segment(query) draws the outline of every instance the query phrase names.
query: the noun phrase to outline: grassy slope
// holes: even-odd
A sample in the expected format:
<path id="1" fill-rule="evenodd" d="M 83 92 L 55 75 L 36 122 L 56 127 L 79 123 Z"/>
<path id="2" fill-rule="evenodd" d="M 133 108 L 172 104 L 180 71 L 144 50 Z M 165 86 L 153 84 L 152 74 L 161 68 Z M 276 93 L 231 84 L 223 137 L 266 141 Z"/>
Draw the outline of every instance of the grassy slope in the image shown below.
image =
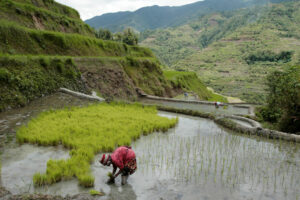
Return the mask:
<path id="1" fill-rule="evenodd" d="M 188 72 L 168 71 L 164 71 L 164 75 L 166 79 L 170 81 L 172 85 L 172 87 L 177 88 L 181 90 L 181 89 L 187 92 L 194 92 L 198 95 L 199 99 L 203 100 L 216 101 L 227 102 L 227 99 L 208 90 L 206 87 L 197 76 L 196 73 L 192 72 Z"/>
<path id="2" fill-rule="evenodd" d="M 255 21 L 264 9 L 258 8 L 252 8 L 250 9 L 244 9 L 236 11 L 220 13 L 214 13 L 203 16 L 199 20 L 193 21 L 180 27 L 147 31 L 141 33 L 141 45 L 151 48 L 163 63 L 170 66 L 174 64 L 178 61 L 185 58 L 193 53 L 195 53 L 215 41 L 233 32 L 237 28 L 245 24 Z"/>
<path id="3" fill-rule="evenodd" d="M 79 81 L 81 72 L 83 78 L 87 81 L 89 88 L 98 90 L 104 97 L 115 98 L 135 98 L 136 94 L 135 88 L 138 86 L 150 94 L 161 95 L 171 95 L 169 83 L 165 80 L 157 60 L 149 49 L 136 46 L 131 46 L 121 43 L 109 41 L 105 41 L 84 35 L 84 28 L 77 12 L 70 8 L 61 5 L 49 0 L 37 0 L 34 4 L 29 1 L 13 1 L 5 0 L 0 2 L 5 6 L 0 8 L 0 15 L 8 17 L 0 20 L 0 54 L 1 62 L 0 66 L 1 96 L 1 105 L 0 110 L 23 105 L 35 98 L 55 91 L 60 87 L 69 87 L 69 88 L 83 91 L 85 89 L 78 86 L 83 83 Z M 75 29 L 82 30 L 75 32 L 81 34 L 54 32 L 56 31 L 38 30 L 34 26 L 30 25 L 30 18 L 37 13 L 41 17 L 46 16 L 43 23 L 53 25 L 58 23 L 57 19 L 74 21 Z M 69 67 L 66 60 L 71 63 L 72 67 L 76 70 L 76 78 L 69 76 Z M 23 11 L 28 14 L 27 18 L 22 15 Z M 76 62 L 73 62 L 73 56 L 76 56 Z M 90 77 L 91 72 L 94 72 L 94 76 Z M 66 18 L 59 18 L 64 14 Z M 67 24 L 60 24 L 65 27 Z"/>
<path id="4" fill-rule="evenodd" d="M 267 61 L 256 62 L 252 64 L 248 64 L 245 59 L 250 55 L 269 51 L 278 54 L 283 51 L 290 51 L 294 52 L 291 60 L 288 64 L 295 64 L 300 62 L 300 25 L 300 2 L 281 5 L 275 5 L 257 22 L 238 29 L 234 32 L 221 40 L 210 45 L 206 48 L 173 65 L 174 68 L 185 68 L 195 71 L 200 74 L 205 83 L 213 87 L 216 91 L 229 96 L 238 96 L 247 101 L 256 103 L 264 101 L 266 93 L 265 90 L 265 76 L 275 69 L 280 69 L 286 65 L 282 62 L 271 62 Z M 289 12 L 291 16 L 287 16 Z"/>
<path id="5" fill-rule="evenodd" d="M 71 58 L 51 57 L 46 57 L 42 56 L 36 57 L 12 56 L 0 56 L 0 111 L 1 111 L 9 107 L 14 107 L 26 105 L 30 101 L 38 97 L 54 92 L 60 87 L 65 87 L 79 91 L 84 91 L 83 84 L 80 78 L 80 73 Z"/>
<path id="6" fill-rule="evenodd" d="M 63 12 L 55 12 L 50 9 L 46 6 L 40 7 L 35 6 L 30 3 L 27 3 L 23 1 L 18 2 L 9 0 L 2 0 L 0 3 L 0 18 L 3 20 L 7 20 L 12 21 L 22 26 L 35 29 L 44 30 L 56 31 L 70 33 L 77 33 L 94 37 L 94 31 L 86 24 L 81 21 L 79 17 L 74 17 L 75 14 L 69 14 L 69 16 Z M 72 9 L 71 8 L 65 9 L 71 13 Z"/>
<path id="7" fill-rule="evenodd" d="M 136 98 L 136 86 L 149 94 L 160 96 L 172 96 L 172 89 L 169 83 L 164 78 L 159 64 L 155 58 L 129 57 L 96 57 L 94 58 L 75 58 L 75 62 L 84 77 L 87 81 L 89 88 L 92 88 L 96 90 L 105 98 L 119 98 L 123 99 L 126 98 L 132 99 Z"/>
<path id="8" fill-rule="evenodd" d="M 14 2 L 25 3 L 31 5 L 33 5 L 39 8 L 43 8 L 53 12 L 56 13 L 67 16 L 68 17 L 76 19 L 80 19 L 80 16 L 77 10 L 74 9 L 56 2 L 53 0 L 13 0 Z"/>
<path id="9" fill-rule="evenodd" d="M 30 3 L 30 1 L 15 1 L 5 0 L 0 2 L 3 6 L 0 9 L 0 15 L 5 17 L 0 22 L 0 59 L 1 57 L 0 73 L 2 85 L 1 90 L 1 101 L 0 110 L 4 110 L 10 107 L 22 106 L 33 99 L 52 92 L 56 90 L 60 87 L 67 87 L 83 91 L 86 88 L 78 88 L 82 82 L 79 81 L 81 73 L 89 89 L 97 91 L 106 98 L 125 98 L 136 99 L 136 88 L 140 88 L 148 94 L 160 96 L 171 96 L 174 94 L 172 90 L 170 82 L 166 80 L 160 67 L 160 64 L 149 49 L 136 46 L 129 46 L 125 44 L 116 42 L 100 40 L 86 35 L 81 35 L 88 33 L 79 17 L 72 10 L 49 1 L 44 0 L 36 1 L 36 5 Z M 61 22 L 58 20 L 69 20 L 74 22 L 74 27 L 70 27 L 69 34 L 58 32 L 59 28 L 52 31 L 51 27 L 56 25 Z M 36 26 L 32 24 L 32 17 L 37 15 L 45 20 L 40 22 L 48 26 L 48 30 L 37 30 Z M 69 77 L 69 68 L 66 59 L 76 71 L 76 77 Z M 200 97 L 208 95 L 200 94 L 200 90 L 197 91 Z M 63 22 L 60 26 L 67 27 Z M 193 80 L 196 85 L 201 83 Z M 76 56 L 75 63 L 72 59 Z M 62 17 L 65 11 L 66 17 Z M 55 76 L 52 81 L 51 76 Z"/>
<path id="10" fill-rule="evenodd" d="M 292 3 L 276 4 L 263 8 L 257 8 L 242 10 L 232 13 L 214 14 L 203 18 L 186 26 L 186 31 L 177 32 L 184 27 L 181 27 L 170 31 L 171 29 L 164 31 L 163 37 L 169 31 L 171 36 L 161 40 L 155 37 L 160 37 L 154 33 L 151 35 L 142 43 L 154 49 L 155 53 L 160 55 L 166 64 L 171 64 L 173 69 L 183 69 L 195 71 L 205 83 L 216 90 L 216 92 L 229 96 L 237 96 L 249 102 L 263 102 L 265 98 L 265 85 L 264 81 L 265 77 L 270 71 L 283 67 L 285 64 L 281 62 L 256 62 L 249 65 L 245 58 L 252 54 L 259 54 L 264 51 L 270 51 L 278 54 L 283 51 L 293 51 L 294 53 L 290 64 L 294 64 L 300 62 L 300 53 L 299 49 L 300 39 L 300 30 L 299 26 L 300 16 L 300 2 L 290 2 Z M 162 48 L 162 46 L 173 42 L 177 41 L 179 47 Z M 188 40 L 190 44 L 187 41 L 183 42 L 179 38 L 189 38 L 184 35 L 195 35 Z M 184 59 L 178 61 L 180 52 L 186 52 Z M 192 47 L 198 45 L 198 48 L 207 47 L 201 50 Z M 188 55 L 192 51 L 196 53 Z"/>
<path id="11" fill-rule="evenodd" d="M 143 33 L 147 36 L 142 35 L 141 37 L 148 37 L 142 41 L 139 45 L 150 48 L 154 53 L 161 61 L 164 65 L 170 65 L 174 63 L 179 60 L 184 59 L 185 57 L 194 53 L 200 49 L 195 38 L 199 37 L 200 33 L 192 28 L 190 25 L 186 25 L 176 28 L 170 28 L 162 30 L 148 31 L 147 33 Z"/>
<path id="12" fill-rule="evenodd" d="M 0 21 L 0 53 L 5 54 L 30 54 L 34 55 L 38 54 L 51 55 L 80 56 L 124 56 L 129 55 L 134 56 L 151 57 L 153 56 L 151 51 L 145 48 L 137 47 L 111 41 L 105 41 L 90 37 L 84 36 L 77 34 L 66 34 L 48 31 L 42 31 L 33 29 L 25 28 L 14 23 L 5 21 Z"/>

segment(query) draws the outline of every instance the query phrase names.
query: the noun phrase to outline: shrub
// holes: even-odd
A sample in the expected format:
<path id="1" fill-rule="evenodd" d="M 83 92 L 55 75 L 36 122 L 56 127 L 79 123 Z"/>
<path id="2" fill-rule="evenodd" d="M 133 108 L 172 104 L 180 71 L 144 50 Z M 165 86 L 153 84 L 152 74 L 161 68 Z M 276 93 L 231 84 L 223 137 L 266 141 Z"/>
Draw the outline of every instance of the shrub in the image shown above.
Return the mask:
<path id="1" fill-rule="evenodd" d="M 267 81 L 269 93 L 267 101 L 267 106 L 260 111 L 262 116 L 265 121 L 278 122 L 280 130 L 295 133 L 300 131 L 300 65 L 295 67 L 288 67 L 282 71 L 276 71 L 269 75 Z"/>
<path id="2" fill-rule="evenodd" d="M 4 68 L 0 68 L 0 81 L 8 81 L 9 80 L 11 75 L 9 71 L 8 70 Z"/>

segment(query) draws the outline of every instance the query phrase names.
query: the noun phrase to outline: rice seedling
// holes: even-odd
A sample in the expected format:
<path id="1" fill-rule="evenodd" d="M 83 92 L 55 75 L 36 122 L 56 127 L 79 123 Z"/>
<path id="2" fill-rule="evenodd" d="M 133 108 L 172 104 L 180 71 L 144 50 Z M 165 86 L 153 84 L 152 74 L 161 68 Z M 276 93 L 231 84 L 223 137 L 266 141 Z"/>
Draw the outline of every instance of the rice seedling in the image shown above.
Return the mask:
<path id="1" fill-rule="evenodd" d="M 95 196 L 102 196 L 106 195 L 102 192 L 95 190 L 91 190 L 89 191 L 90 195 Z"/>
<path id="2" fill-rule="evenodd" d="M 66 160 L 49 160 L 47 163 L 47 169 L 45 174 L 35 174 L 33 178 L 34 184 L 38 186 L 55 183 L 59 181 L 69 179 L 72 177 L 77 177 L 81 186 L 88 187 L 92 187 L 94 183 L 94 178 L 91 174 L 90 165 L 94 158 L 94 155 L 102 151 L 112 151 L 115 147 L 123 145 L 130 145 L 131 141 L 139 138 L 141 134 L 148 134 L 154 131 L 165 131 L 170 128 L 175 126 L 178 120 L 177 118 L 168 119 L 157 115 L 157 111 L 155 107 L 147 107 L 137 104 L 130 105 L 124 104 L 113 103 L 111 104 L 96 104 L 81 108 L 78 107 L 68 108 L 61 110 L 49 111 L 42 113 L 36 118 L 30 121 L 27 125 L 20 128 L 17 132 L 17 139 L 20 144 L 29 143 L 45 146 L 54 146 L 61 145 L 70 150 L 70 159 Z"/>

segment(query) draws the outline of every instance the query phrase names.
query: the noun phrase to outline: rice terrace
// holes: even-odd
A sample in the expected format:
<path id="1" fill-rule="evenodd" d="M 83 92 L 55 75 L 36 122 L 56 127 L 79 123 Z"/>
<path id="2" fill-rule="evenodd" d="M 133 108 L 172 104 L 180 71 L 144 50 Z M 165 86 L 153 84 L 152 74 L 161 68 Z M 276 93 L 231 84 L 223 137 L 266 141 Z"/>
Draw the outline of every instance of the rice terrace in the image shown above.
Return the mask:
<path id="1" fill-rule="evenodd" d="M 7 200 L 123 200 L 199 200 L 238 200 L 242 199 L 257 200 L 300 200 L 300 23 L 300 5 L 298 1 L 288 0 L 209 0 L 145 2 L 138 5 L 128 1 L 89 0 L 82 2 L 59 0 L 2 0 L 0 7 L 0 199 Z"/>

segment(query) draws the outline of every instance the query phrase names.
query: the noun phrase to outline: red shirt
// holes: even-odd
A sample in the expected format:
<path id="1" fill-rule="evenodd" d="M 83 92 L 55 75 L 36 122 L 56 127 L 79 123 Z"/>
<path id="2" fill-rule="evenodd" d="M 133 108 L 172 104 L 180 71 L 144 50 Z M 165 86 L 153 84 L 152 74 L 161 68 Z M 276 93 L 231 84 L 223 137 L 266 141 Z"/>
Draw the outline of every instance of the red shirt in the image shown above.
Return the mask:
<path id="1" fill-rule="evenodd" d="M 122 170 L 127 163 L 136 158 L 134 151 L 129 147 L 122 146 L 118 148 L 111 154 L 112 163 L 120 169 Z"/>

